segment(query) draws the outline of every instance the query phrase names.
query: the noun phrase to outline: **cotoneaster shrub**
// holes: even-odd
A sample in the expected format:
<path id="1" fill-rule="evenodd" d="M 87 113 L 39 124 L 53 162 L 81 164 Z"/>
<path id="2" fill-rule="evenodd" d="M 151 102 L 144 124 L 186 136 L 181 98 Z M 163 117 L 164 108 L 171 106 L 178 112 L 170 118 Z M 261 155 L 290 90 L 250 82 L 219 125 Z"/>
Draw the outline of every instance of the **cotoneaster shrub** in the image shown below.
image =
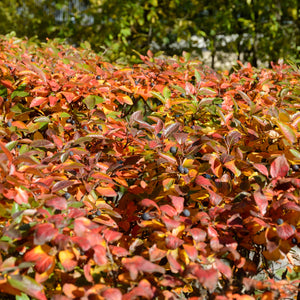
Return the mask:
<path id="1" fill-rule="evenodd" d="M 91 51 L 59 45 L 51 41 L 39 47 L 22 40 L 2 38 L 0 48 L 0 133 L 1 137 L 0 168 L 0 222 L 1 228 L 0 251 L 0 291 L 5 295 L 19 295 L 20 299 L 27 299 L 26 295 L 38 299 L 230 299 L 271 299 L 296 297 L 299 285 L 299 258 L 294 254 L 300 243 L 300 211 L 299 200 L 300 152 L 299 147 L 300 109 L 299 68 L 281 63 L 270 69 L 258 70 L 244 64 L 234 73 L 217 73 L 196 61 L 188 61 L 183 58 L 154 58 L 151 52 L 143 58 L 143 64 L 127 67 L 110 64 Z M 276 272 L 272 268 L 274 261 L 288 258 L 289 266 Z"/>

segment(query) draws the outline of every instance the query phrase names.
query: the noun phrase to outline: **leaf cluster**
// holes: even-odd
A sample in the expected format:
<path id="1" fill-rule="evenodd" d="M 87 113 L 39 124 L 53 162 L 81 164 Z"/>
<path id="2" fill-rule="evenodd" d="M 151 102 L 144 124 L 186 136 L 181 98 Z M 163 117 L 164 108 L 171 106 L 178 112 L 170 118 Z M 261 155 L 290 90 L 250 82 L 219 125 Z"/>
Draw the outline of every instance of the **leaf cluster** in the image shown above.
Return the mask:
<path id="1" fill-rule="evenodd" d="M 293 298 L 297 293 L 299 278 L 299 259 L 295 254 L 300 242 L 300 209 L 299 205 L 300 173 L 300 151 L 299 146 L 300 112 L 299 68 L 281 63 L 270 69 L 255 69 L 249 63 L 233 73 L 217 73 L 196 61 L 189 61 L 183 57 L 158 59 L 149 51 L 141 64 L 129 67 L 110 64 L 91 51 L 64 46 L 50 40 L 39 47 L 23 40 L 3 37 L 1 41 L 0 64 L 0 227 L 0 289 L 3 293 L 40 299 L 75 299 L 80 298 L 105 299 L 194 299 L 198 297 L 220 299 L 255 299 L 257 292 L 267 299 L 274 297 Z M 286 269 L 272 270 L 275 261 L 286 259 L 290 262 Z"/>

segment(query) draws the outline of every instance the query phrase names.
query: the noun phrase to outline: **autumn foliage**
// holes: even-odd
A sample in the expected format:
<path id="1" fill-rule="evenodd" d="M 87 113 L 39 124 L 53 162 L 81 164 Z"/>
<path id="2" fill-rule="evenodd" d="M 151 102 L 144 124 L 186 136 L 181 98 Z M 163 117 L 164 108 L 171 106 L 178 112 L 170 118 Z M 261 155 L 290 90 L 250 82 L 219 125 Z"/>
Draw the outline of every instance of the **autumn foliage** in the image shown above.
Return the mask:
<path id="1" fill-rule="evenodd" d="M 77 49 L 50 41 L 40 46 L 16 39 L 2 38 L 0 46 L 0 224 L 1 228 L 0 251 L 0 289 L 1 293 L 41 299 L 106 299 L 110 300 L 143 299 L 237 299 L 292 299 L 297 296 L 300 279 L 299 257 L 293 255 L 300 242 L 300 208 L 299 201 L 300 179 L 300 69 L 281 63 L 270 69 L 259 70 L 243 64 L 233 73 L 218 73 L 202 65 L 200 61 L 190 61 L 184 58 L 154 58 L 151 52 L 142 57 L 143 63 L 129 67 L 113 65 L 89 50 Z M 275 273 L 272 263 L 288 258 L 289 265 Z"/>

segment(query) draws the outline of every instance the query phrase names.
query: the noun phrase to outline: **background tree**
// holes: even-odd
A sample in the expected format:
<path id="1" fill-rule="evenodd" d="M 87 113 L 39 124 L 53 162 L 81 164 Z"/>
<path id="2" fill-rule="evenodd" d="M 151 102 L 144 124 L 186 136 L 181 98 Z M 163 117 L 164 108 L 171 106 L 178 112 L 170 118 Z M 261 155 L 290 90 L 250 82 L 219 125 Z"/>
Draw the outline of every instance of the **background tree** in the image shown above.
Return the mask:
<path id="1" fill-rule="evenodd" d="M 211 65 L 214 67 L 216 57 L 225 59 L 226 53 L 235 53 L 238 59 L 251 62 L 255 67 L 259 61 L 265 62 L 276 61 L 282 57 L 299 58 L 299 9 L 297 0 L 276 1 L 270 0 L 263 1 L 253 0 L 242 1 L 234 0 L 218 0 L 214 1 L 202 0 L 160 0 L 87 0 L 83 1 L 75 0 L 70 1 L 64 0 L 48 1 L 44 0 L 2 0 L 0 4 L 0 33 L 5 34 L 14 30 L 18 36 L 37 37 L 41 40 L 48 38 L 64 38 L 68 42 L 77 45 L 87 40 L 96 51 L 106 51 L 106 56 L 112 60 L 125 59 L 135 62 L 138 58 L 133 49 L 144 55 L 149 48 L 155 51 L 163 50 L 167 55 L 181 54 L 184 49 L 200 57 L 204 50 L 210 50 L 212 58 Z M 205 46 L 199 47 L 200 38 L 204 39 Z"/>

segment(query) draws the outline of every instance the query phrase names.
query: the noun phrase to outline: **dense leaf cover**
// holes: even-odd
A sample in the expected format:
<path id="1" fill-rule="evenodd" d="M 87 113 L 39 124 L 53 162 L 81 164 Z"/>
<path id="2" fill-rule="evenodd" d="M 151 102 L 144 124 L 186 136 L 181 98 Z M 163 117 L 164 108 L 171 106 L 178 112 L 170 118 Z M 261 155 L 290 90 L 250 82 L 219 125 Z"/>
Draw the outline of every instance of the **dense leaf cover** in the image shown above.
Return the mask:
<path id="1" fill-rule="evenodd" d="M 2 38 L 0 57 L 0 136 L 0 198 L 0 224 L 1 228 L 0 251 L 0 289 L 3 294 L 26 295 L 39 299 L 163 299 L 272 299 L 278 297 L 291 299 L 297 295 L 299 280 L 299 258 L 293 256 L 293 251 L 300 244 L 300 152 L 299 145 L 300 113 L 299 68 L 280 63 L 271 69 L 258 70 L 243 64 L 234 74 L 214 72 L 197 61 L 188 61 L 184 58 L 153 58 L 151 51 L 143 59 L 143 64 L 127 67 L 109 64 L 91 51 L 58 45 L 50 40 L 40 48 L 22 40 Z M 284 258 L 289 259 L 289 266 L 275 274 L 271 268 L 273 262 Z"/>

